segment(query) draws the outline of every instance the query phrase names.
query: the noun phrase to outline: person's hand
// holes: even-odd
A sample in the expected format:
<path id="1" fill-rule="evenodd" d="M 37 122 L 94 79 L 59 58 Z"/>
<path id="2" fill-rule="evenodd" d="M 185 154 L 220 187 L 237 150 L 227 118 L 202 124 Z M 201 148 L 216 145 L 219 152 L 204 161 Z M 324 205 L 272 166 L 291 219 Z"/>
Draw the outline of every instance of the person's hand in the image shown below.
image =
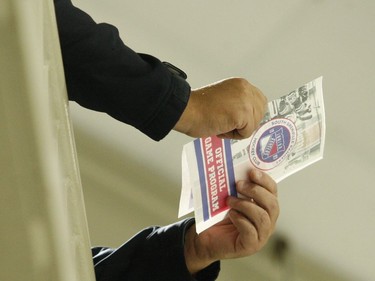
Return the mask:
<path id="1" fill-rule="evenodd" d="M 215 135 L 226 138 L 240 139 L 249 137 L 258 126 L 264 115 L 267 103 L 267 100 L 260 90 L 251 84 L 247 80 L 240 78 L 229 78 L 204 87 L 196 90 L 192 90 L 188 104 L 180 119 L 173 129 L 186 134 L 192 137 L 206 137 Z"/>
<path id="2" fill-rule="evenodd" d="M 242 257 L 252 255 L 261 249 L 266 243 L 273 232 L 279 213 L 279 209 L 277 197 L 277 186 L 274 180 L 268 175 L 254 169 L 249 172 L 249 180 L 237 182 L 237 190 L 242 198 L 228 197 L 227 203 L 231 208 L 226 219 L 197 235 L 193 225 L 187 232 L 185 238 L 185 257 L 187 266 L 190 272 L 194 274 L 203 269 L 215 261 L 222 259 L 228 259 Z"/>

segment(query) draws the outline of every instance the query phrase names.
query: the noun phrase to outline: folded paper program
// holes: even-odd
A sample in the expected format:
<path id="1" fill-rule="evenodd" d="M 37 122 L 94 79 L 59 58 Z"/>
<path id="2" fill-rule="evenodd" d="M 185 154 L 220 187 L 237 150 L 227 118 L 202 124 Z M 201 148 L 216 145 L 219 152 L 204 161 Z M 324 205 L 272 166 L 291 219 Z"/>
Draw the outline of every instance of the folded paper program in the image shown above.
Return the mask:
<path id="1" fill-rule="evenodd" d="M 240 140 L 220 139 L 215 136 L 197 139 L 185 145 L 182 152 L 182 187 L 179 210 L 179 217 L 195 211 L 196 227 L 198 233 L 224 219 L 228 211 L 225 199 L 229 196 L 237 196 L 235 186 L 237 180 L 245 179 L 249 169 L 254 168 L 267 172 L 275 181 L 279 182 L 294 173 L 323 158 L 325 135 L 325 116 L 322 85 L 322 76 L 269 103 L 267 112 L 259 127 L 250 138 Z"/>

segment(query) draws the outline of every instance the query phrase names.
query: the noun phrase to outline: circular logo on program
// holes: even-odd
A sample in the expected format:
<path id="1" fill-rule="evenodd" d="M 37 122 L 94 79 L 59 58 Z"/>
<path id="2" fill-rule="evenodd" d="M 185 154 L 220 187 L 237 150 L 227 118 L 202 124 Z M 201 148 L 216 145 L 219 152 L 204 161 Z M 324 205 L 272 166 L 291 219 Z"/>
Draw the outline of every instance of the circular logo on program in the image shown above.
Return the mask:
<path id="1" fill-rule="evenodd" d="M 269 170 L 277 166 L 284 161 L 295 144 L 297 137 L 297 130 L 295 125 L 291 120 L 283 118 L 275 118 L 262 125 L 256 132 L 253 137 L 248 148 L 249 150 L 249 155 L 251 163 L 257 168 L 264 170 Z"/>

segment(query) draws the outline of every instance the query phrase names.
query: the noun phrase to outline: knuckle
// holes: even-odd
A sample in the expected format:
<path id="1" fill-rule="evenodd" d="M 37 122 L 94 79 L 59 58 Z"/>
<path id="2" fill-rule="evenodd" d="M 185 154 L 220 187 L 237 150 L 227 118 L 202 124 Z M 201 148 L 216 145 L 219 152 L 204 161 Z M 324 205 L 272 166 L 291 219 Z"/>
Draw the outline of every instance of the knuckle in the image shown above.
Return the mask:
<path id="1" fill-rule="evenodd" d="M 236 88 L 237 89 L 237 93 L 243 98 L 245 98 L 249 95 L 254 95 L 253 87 L 246 79 L 242 78 L 233 78 L 233 84 Z"/>
<path id="2" fill-rule="evenodd" d="M 243 87 L 241 88 L 245 89 L 252 85 L 244 78 L 239 77 L 235 77 L 234 79 L 233 77 L 233 82 L 239 87 Z"/>
<path id="3" fill-rule="evenodd" d="M 280 213 L 280 208 L 279 204 L 277 200 L 275 200 L 274 204 L 274 208 L 273 210 L 276 215 L 276 217 L 277 219 Z"/>
<path id="4" fill-rule="evenodd" d="M 247 196 L 253 198 L 257 198 L 262 197 L 262 192 L 261 188 L 257 185 L 253 185 L 252 187 L 251 185 L 251 189 L 249 189 Z"/>
<path id="5" fill-rule="evenodd" d="M 251 227 L 248 229 L 247 236 L 248 237 L 252 237 L 250 238 L 257 237 L 258 237 L 258 232 L 256 228 L 257 227 Z"/>
<path id="6" fill-rule="evenodd" d="M 273 192 L 276 196 L 277 195 L 278 187 L 277 189 L 277 184 L 271 177 L 270 182 L 270 188 Z"/>
<path id="7" fill-rule="evenodd" d="M 277 200 L 274 200 L 270 202 L 269 205 L 269 211 L 271 214 L 275 214 L 276 217 L 278 217 L 279 213 L 279 205 Z"/>
<path id="8" fill-rule="evenodd" d="M 243 212 L 246 212 L 247 208 L 248 210 L 249 205 L 247 201 L 242 199 L 241 201 L 241 199 L 237 201 L 236 206 L 237 209 Z"/>
<path id="9" fill-rule="evenodd" d="M 269 215 L 266 211 L 262 211 L 259 216 L 259 220 L 261 225 L 264 227 L 268 227 L 270 224 L 270 219 Z"/>
<path id="10" fill-rule="evenodd" d="M 269 213 L 270 221 L 271 226 L 274 228 L 276 224 L 276 222 L 280 214 L 280 209 L 278 204 L 277 201 L 274 201 L 270 203 L 268 208 L 267 211 Z"/>
<path id="11" fill-rule="evenodd" d="M 261 102 L 265 104 L 267 103 L 267 99 L 265 95 L 262 92 L 262 91 L 253 85 L 247 80 L 244 78 L 232 78 L 232 82 L 238 90 L 238 93 L 240 93 L 245 97 L 249 97 L 253 99 L 257 99 Z"/>

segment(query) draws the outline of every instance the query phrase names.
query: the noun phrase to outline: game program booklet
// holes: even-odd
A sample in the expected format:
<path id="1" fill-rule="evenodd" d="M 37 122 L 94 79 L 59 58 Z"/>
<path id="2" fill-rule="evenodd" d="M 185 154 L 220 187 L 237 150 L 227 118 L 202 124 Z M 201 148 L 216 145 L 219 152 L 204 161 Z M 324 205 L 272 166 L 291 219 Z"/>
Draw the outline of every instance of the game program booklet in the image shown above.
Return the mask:
<path id="1" fill-rule="evenodd" d="M 220 139 L 215 136 L 197 139 L 185 145 L 182 152 L 182 186 L 179 210 L 179 217 L 195 212 L 197 234 L 224 219 L 229 209 L 226 203 L 227 196 L 237 196 L 235 182 L 242 179 L 247 179 L 247 173 L 252 167 L 266 172 L 277 182 L 323 158 L 325 135 L 325 116 L 322 85 L 322 76 L 302 86 L 279 98 L 268 103 L 268 110 L 258 129 L 254 132 L 250 138 L 240 140 Z"/>

